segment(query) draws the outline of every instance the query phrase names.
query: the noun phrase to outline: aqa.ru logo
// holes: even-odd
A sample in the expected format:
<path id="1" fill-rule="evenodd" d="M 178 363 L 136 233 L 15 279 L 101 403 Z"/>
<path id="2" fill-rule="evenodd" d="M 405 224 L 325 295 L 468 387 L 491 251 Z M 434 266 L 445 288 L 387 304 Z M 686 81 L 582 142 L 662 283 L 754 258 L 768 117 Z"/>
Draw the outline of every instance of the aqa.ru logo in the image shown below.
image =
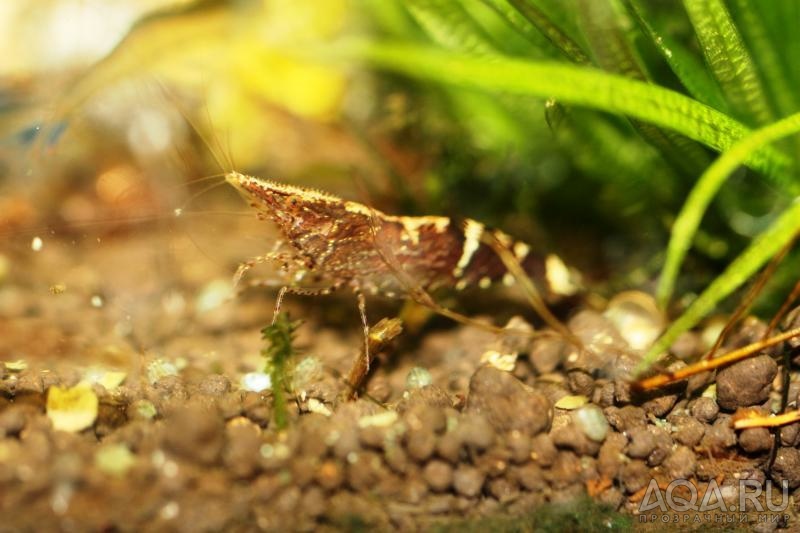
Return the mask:
<path id="1" fill-rule="evenodd" d="M 702 512 L 717 511 L 721 513 L 736 512 L 765 512 L 765 506 L 768 511 L 777 513 L 785 511 L 789 504 L 788 484 L 784 480 L 780 486 L 781 502 L 776 504 L 777 487 L 768 479 L 765 490 L 758 481 L 751 479 L 740 479 L 736 484 L 726 485 L 721 488 L 715 480 L 710 480 L 701 500 L 696 485 L 685 479 L 673 480 L 663 491 L 655 479 L 651 479 L 644 496 L 638 508 L 639 514 L 658 509 L 663 512 L 684 512 L 691 511 Z"/>

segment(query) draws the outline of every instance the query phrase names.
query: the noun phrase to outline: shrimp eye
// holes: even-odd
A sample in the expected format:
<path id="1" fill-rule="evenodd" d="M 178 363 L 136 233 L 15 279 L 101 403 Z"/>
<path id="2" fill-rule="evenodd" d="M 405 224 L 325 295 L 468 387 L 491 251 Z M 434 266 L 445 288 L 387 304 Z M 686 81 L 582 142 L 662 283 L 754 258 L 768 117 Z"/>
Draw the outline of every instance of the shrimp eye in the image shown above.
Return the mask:
<path id="1" fill-rule="evenodd" d="M 296 207 L 300 204 L 300 200 L 297 195 L 293 195 L 288 198 L 288 203 L 290 207 Z"/>

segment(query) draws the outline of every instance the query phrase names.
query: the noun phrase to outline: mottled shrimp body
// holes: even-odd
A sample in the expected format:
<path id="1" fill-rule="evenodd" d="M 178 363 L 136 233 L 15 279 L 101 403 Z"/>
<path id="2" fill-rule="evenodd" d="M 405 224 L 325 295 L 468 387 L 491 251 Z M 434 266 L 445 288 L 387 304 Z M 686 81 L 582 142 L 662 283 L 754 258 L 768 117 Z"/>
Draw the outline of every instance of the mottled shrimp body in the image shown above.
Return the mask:
<path id="1" fill-rule="evenodd" d="M 510 251 L 524 272 L 539 282 L 548 296 L 569 296 L 580 290 L 575 275 L 556 255 L 543 256 L 533 253 L 530 247 L 497 230 L 489 229 L 479 222 L 469 219 L 460 224 L 444 216 L 423 216 L 417 217 L 388 215 L 359 203 L 345 200 L 324 192 L 249 176 L 236 172 L 228 172 L 225 180 L 237 189 L 260 216 L 274 221 L 287 247 L 256 257 L 240 265 L 235 277 L 236 283 L 254 264 L 273 261 L 280 264 L 287 280 L 277 296 L 274 317 L 278 313 L 284 296 L 288 293 L 312 295 L 327 294 L 346 286 L 356 294 L 365 338 L 365 352 L 368 358 L 369 334 L 365 294 L 396 298 L 410 297 L 435 305 L 427 295 L 427 291 L 443 288 L 462 290 L 472 286 L 487 288 L 498 282 L 513 286 L 515 279 L 491 244 L 489 237 Z"/>
<path id="2" fill-rule="evenodd" d="M 397 275 L 395 264 L 416 284 L 426 291 L 441 288 L 465 289 L 472 286 L 487 288 L 499 282 L 509 285 L 514 284 L 514 278 L 485 239 L 490 234 L 510 249 L 525 271 L 540 283 L 548 294 L 556 296 L 573 295 L 579 288 L 575 275 L 556 255 L 541 256 L 532 252 L 530 247 L 497 230 L 489 229 L 479 222 L 469 219 L 460 224 L 444 216 L 392 216 L 353 201 L 347 201 L 324 192 L 266 180 L 231 172 L 225 179 L 245 196 L 250 205 L 275 223 L 290 248 L 289 252 L 272 252 L 280 260 L 290 259 L 286 268 L 295 285 L 305 282 L 332 288 L 347 286 L 358 292 L 388 297 L 407 297 L 409 289 Z"/>

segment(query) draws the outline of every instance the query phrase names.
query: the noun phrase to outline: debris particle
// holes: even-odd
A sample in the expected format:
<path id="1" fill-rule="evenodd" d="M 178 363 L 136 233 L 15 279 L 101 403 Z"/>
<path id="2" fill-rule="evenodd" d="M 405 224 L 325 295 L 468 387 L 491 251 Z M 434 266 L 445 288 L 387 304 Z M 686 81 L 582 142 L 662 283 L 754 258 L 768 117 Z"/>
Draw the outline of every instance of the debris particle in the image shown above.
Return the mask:
<path id="1" fill-rule="evenodd" d="M 375 427 L 388 427 L 398 420 L 398 415 L 396 411 L 388 411 L 388 410 L 377 414 L 364 416 L 358 420 L 358 425 L 360 428 Z"/>
<path id="2" fill-rule="evenodd" d="M 229 280 L 217 279 L 205 285 L 198 296 L 195 303 L 195 307 L 198 313 L 205 313 L 217 308 L 233 297 L 233 292 L 231 284 Z"/>
<path id="3" fill-rule="evenodd" d="M 501 353 L 495 350 L 488 350 L 482 355 L 480 360 L 481 364 L 487 364 L 502 371 L 512 372 L 514 369 L 518 355 L 517 353 Z"/>
<path id="4" fill-rule="evenodd" d="M 172 501 L 163 506 L 158 516 L 164 520 L 171 520 L 177 517 L 180 510 L 179 503 Z"/>
<path id="5" fill-rule="evenodd" d="M 569 395 L 563 397 L 557 401 L 554 405 L 555 408 L 566 410 L 572 410 L 577 409 L 582 406 L 586 404 L 589 400 L 586 396 L 580 395 Z"/>
<path id="6" fill-rule="evenodd" d="M 84 381 L 93 384 L 99 384 L 108 390 L 113 390 L 123 383 L 127 376 L 125 372 L 120 371 L 108 370 L 98 367 L 93 367 L 88 369 L 84 375 Z"/>
<path id="7" fill-rule="evenodd" d="M 32 239 L 31 245 L 31 249 L 36 252 L 40 251 L 42 249 L 43 245 L 43 240 L 39 237 L 37 236 Z"/>
<path id="8" fill-rule="evenodd" d="M 134 405 L 135 412 L 140 416 L 145 419 L 150 419 L 154 418 L 157 414 L 157 410 L 155 406 L 151 401 L 144 399 L 140 399 L 135 402 Z"/>
<path id="9" fill-rule="evenodd" d="M 135 462 L 135 458 L 132 452 L 123 444 L 110 444 L 102 447 L 95 453 L 95 464 L 97 468 L 107 474 L 117 476 L 121 476 L 125 475 Z"/>
<path id="10" fill-rule="evenodd" d="M 97 418 L 99 401 L 92 389 L 91 385 L 84 381 L 71 388 L 63 388 L 55 385 L 49 388 L 46 407 L 47 415 L 56 430 L 71 432 L 78 432 L 92 426 Z"/>
<path id="11" fill-rule="evenodd" d="M 333 414 L 332 412 L 323 402 L 316 398 L 310 398 L 307 403 L 308 411 L 314 413 L 329 417 Z"/>
<path id="12" fill-rule="evenodd" d="M 5 367 L 8 371 L 15 372 L 21 372 L 27 369 L 28 365 L 26 361 L 20 359 L 13 361 L 5 362 Z"/>
<path id="13" fill-rule="evenodd" d="M 241 380 L 241 388 L 244 390 L 254 392 L 260 392 L 271 389 L 272 384 L 270 375 L 262 372 L 251 372 L 244 375 Z"/>
<path id="14" fill-rule="evenodd" d="M 152 361 L 147 367 L 147 372 L 148 380 L 152 386 L 165 376 L 177 376 L 179 372 L 175 364 L 160 358 Z"/>
<path id="15" fill-rule="evenodd" d="M 49 288 L 49 292 L 54 295 L 58 295 L 62 294 L 67 291 L 66 290 L 67 288 L 65 284 L 61 283 L 56 283 L 58 284 L 51 285 Z"/>
<path id="16" fill-rule="evenodd" d="M 421 367 L 414 367 L 408 372 L 406 379 L 406 389 L 419 389 L 432 384 L 432 377 L 429 371 Z"/>
<path id="17" fill-rule="evenodd" d="M 96 308 L 100 308 L 104 305 L 104 301 L 102 297 L 98 295 L 93 295 L 91 298 L 91 305 Z"/>

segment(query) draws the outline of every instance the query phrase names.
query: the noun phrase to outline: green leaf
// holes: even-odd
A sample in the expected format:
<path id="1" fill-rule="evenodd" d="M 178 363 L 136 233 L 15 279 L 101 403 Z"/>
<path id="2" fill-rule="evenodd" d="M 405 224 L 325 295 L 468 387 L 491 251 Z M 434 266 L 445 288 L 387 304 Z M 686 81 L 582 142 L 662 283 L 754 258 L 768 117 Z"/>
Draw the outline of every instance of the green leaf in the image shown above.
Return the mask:
<path id="1" fill-rule="evenodd" d="M 463 7 L 460 3 L 449 0 L 406 0 L 406 7 L 418 22 L 435 42 L 447 48 L 480 54 L 489 54 L 495 52 L 496 47 L 488 35 Z"/>
<path id="2" fill-rule="evenodd" d="M 579 0 L 579 19 L 594 56 L 599 64 L 606 70 L 624 75 L 635 80 L 645 81 L 649 78 L 632 44 L 631 25 L 626 13 L 621 11 L 613 0 Z M 636 132 L 662 154 L 664 161 L 683 174 L 694 176 L 709 164 L 707 156 L 695 143 L 673 132 L 662 130 L 654 125 L 632 120 Z"/>
<path id="3" fill-rule="evenodd" d="M 719 157 L 700 177 L 690 193 L 673 226 L 664 266 L 657 290 L 657 298 L 661 306 L 665 307 L 672 294 L 680 267 L 693 241 L 702 218 L 713 198 L 730 175 L 749 154 L 760 147 L 765 146 L 776 140 L 797 132 L 800 128 L 800 114 L 795 114 L 764 128 L 755 131 Z"/>
<path id="4" fill-rule="evenodd" d="M 624 13 L 617 12 L 611 0 L 579 0 L 579 6 L 578 15 L 582 31 L 591 48 L 591 52 L 599 65 L 605 70 L 625 75 L 634 79 L 643 80 L 647 79 L 639 58 L 630 44 L 626 29 L 629 25 L 627 18 Z"/>
<path id="5" fill-rule="evenodd" d="M 496 11 L 499 15 L 505 19 L 510 26 L 531 43 L 536 53 L 530 54 L 534 57 L 553 57 L 559 53 L 558 49 L 554 46 L 552 42 L 545 37 L 539 29 L 535 26 L 506 0 L 482 0 L 487 6 Z"/>
<path id="6" fill-rule="evenodd" d="M 800 201 L 796 199 L 768 229 L 763 232 L 729 265 L 670 327 L 645 355 L 637 371 L 642 372 L 648 369 L 679 335 L 695 325 L 721 301 L 735 290 L 794 238 L 800 229 Z M 800 132 L 800 112 L 764 128 L 755 131 L 722 155 L 702 176 L 676 222 L 669 248 L 667 262 L 658 293 L 662 301 L 670 294 L 681 261 L 691 242 L 695 230 L 710 199 L 729 174 L 735 170 L 750 154 L 776 140 Z"/>
<path id="7" fill-rule="evenodd" d="M 664 32 L 658 30 L 654 25 L 656 21 L 648 17 L 644 3 L 640 0 L 623 0 L 634 17 L 644 33 L 648 35 L 654 45 L 690 95 L 699 101 L 724 112 L 727 111 L 727 105 L 719 87 L 700 59 Z"/>
<path id="8" fill-rule="evenodd" d="M 532 0 L 507 0 L 513 7 L 534 26 L 557 48 L 568 58 L 575 63 L 584 64 L 591 63 L 588 57 L 577 43 L 557 24 Z"/>
<path id="9" fill-rule="evenodd" d="M 762 11 L 771 9 L 773 5 L 763 2 L 759 3 L 748 0 L 736 0 L 733 4 L 735 14 L 740 21 L 740 26 L 745 38 L 757 59 L 758 70 L 765 81 L 765 86 L 782 117 L 798 110 L 796 92 L 790 83 L 790 79 L 781 62 L 780 54 L 785 52 L 778 49 L 770 38 Z"/>
<path id="10" fill-rule="evenodd" d="M 714 74 L 732 107 L 740 117 L 749 119 L 758 124 L 770 122 L 774 117 L 751 57 L 729 13 L 722 0 L 684 0 L 684 5 L 694 27 L 707 63 Z"/>
<path id="11" fill-rule="evenodd" d="M 367 43 L 360 41 L 338 49 L 338 54 L 367 60 L 380 67 L 413 77 L 498 93 L 512 94 L 544 99 L 552 97 L 565 104 L 577 105 L 628 116 L 675 131 L 719 151 L 724 151 L 751 131 L 744 125 L 722 113 L 677 92 L 650 84 L 610 74 L 591 68 L 548 62 L 525 61 L 499 56 L 484 58 L 449 52 L 422 46 L 388 43 Z M 776 185 L 790 192 L 799 192 L 798 183 L 789 177 L 791 162 L 784 154 L 765 145 L 748 155 L 745 164 L 760 171 Z"/>

